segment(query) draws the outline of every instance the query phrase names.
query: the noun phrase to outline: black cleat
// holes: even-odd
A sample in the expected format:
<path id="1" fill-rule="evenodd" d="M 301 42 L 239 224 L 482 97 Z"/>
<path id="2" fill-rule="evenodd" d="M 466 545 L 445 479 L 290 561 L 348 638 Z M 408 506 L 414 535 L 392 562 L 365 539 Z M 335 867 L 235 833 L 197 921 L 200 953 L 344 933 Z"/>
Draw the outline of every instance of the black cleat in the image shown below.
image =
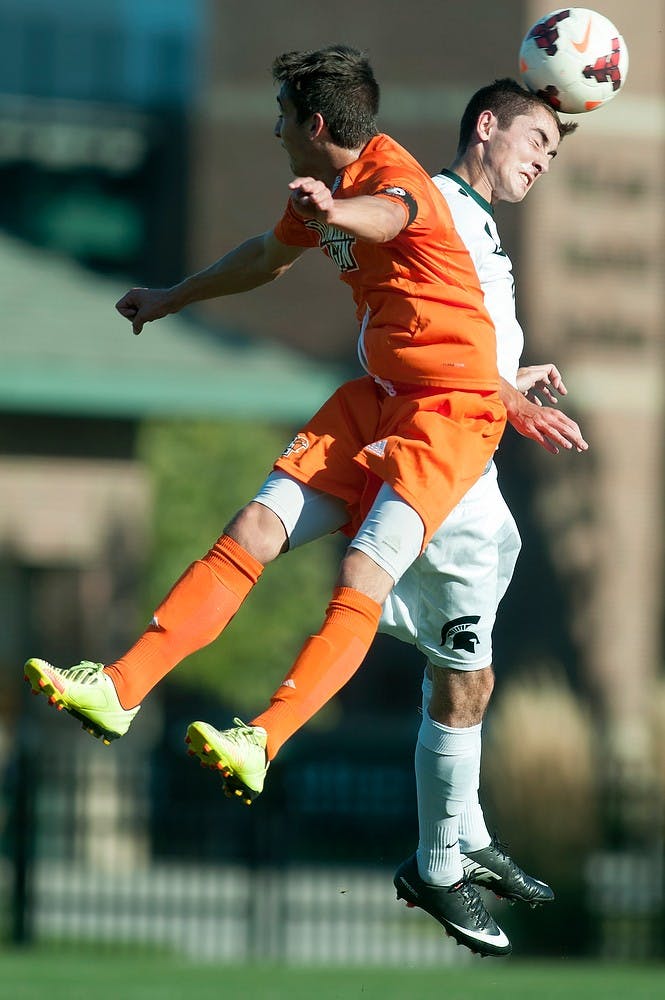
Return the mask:
<path id="1" fill-rule="evenodd" d="M 420 907 L 440 922 L 449 935 L 475 953 L 484 956 L 506 956 L 512 951 L 510 941 L 486 909 L 478 892 L 464 878 L 451 887 L 430 884 L 423 881 L 418 872 L 416 857 L 414 854 L 400 866 L 395 875 L 394 882 L 398 899 L 404 899 L 408 905 Z"/>
<path id="2" fill-rule="evenodd" d="M 504 846 L 494 836 L 491 843 L 487 848 L 466 854 L 461 854 L 465 879 L 475 885 L 490 889 L 498 896 L 509 900 L 528 902 L 532 907 L 554 900 L 555 894 L 547 884 L 528 875 L 505 853 Z"/>

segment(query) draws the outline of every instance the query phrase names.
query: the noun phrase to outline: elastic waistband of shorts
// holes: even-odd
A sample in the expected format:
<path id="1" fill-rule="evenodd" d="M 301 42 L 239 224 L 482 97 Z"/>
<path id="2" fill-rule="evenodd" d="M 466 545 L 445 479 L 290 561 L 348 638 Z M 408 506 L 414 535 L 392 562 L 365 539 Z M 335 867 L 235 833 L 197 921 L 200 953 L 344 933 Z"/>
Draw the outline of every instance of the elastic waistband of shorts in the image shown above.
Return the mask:
<path id="1" fill-rule="evenodd" d="M 410 395 L 417 394 L 422 397 L 434 395 L 443 395 L 449 392 L 465 392 L 485 396 L 497 395 L 497 390 L 495 387 L 482 387 L 474 388 L 444 385 L 434 385 L 419 383 L 389 382 L 393 392 L 389 392 L 385 385 L 381 382 L 377 381 L 377 385 L 388 395 Z"/>
<path id="2" fill-rule="evenodd" d="M 439 394 L 448 391 L 448 387 L 436 386 L 414 383 L 416 384 L 397 382 L 392 382 L 391 384 L 397 395 L 408 395 L 417 393 L 425 396 Z"/>

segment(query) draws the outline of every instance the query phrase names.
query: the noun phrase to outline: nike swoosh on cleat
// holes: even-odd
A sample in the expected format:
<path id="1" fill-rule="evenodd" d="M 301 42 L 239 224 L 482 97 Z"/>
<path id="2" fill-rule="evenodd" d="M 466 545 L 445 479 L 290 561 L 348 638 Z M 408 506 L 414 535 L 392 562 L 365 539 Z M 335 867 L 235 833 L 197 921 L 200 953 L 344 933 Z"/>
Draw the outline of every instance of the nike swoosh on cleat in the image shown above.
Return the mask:
<path id="1" fill-rule="evenodd" d="M 583 53 L 587 50 L 589 43 L 591 27 L 591 18 L 589 18 L 584 36 L 580 42 L 572 41 L 572 45 L 579 53 Z"/>
<path id="2" fill-rule="evenodd" d="M 490 941 L 494 944 L 504 947 L 510 944 L 509 940 L 503 931 L 499 927 L 499 933 L 492 935 L 480 932 L 475 932 L 468 928 L 463 927 L 452 922 L 452 920 L 447 922 L 458 930 L 463 934 L 480 942 L 485 942 Z"/>

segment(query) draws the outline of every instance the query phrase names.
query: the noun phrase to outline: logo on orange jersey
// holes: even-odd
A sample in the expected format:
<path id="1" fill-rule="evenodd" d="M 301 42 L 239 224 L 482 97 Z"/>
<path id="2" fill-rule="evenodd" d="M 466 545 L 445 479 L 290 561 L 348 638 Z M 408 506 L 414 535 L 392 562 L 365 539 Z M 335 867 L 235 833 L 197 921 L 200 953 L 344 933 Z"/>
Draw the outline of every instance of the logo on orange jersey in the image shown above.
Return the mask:
<path id="1" fill-rule="evenodd" d="M 283 452 L 281 457 L 285 458 L 293 455 L 297 455 L 301 454 L 309 448 L 309 440 L 303 434 L 297 434 L 292 440 Z"/>
<path id="2" fill-rule="evenodd" d="M 317 231 L 319 235 L 320 246 L 337 266 L 341 272 L 346 272 L 359 269 L 353 253 L 355 238 L 336 227 L 312 219 L 305 222 L 306 227 Z"/>
<path id="3" fill-rule="evenodd" d="M 384 438 L 383 440 L 376 441 L 365 447 L 365 451 L 375 454 L 381 457 L 383 457 L 385 453 L 387 442 Z"/>
<path id="4" fill-rule="evenodd" d="M 450 638 L 453 651 L 461 649 L 474 654 L 476 645 L 479 641 L 477 634 L 469 629 L 468 626 L 477 624 L 481 617 L 477 615 L 470 615 L 457 618 L 448 622 L 443 626 L 441 634 L 441 646 L 445 646 Z"/>

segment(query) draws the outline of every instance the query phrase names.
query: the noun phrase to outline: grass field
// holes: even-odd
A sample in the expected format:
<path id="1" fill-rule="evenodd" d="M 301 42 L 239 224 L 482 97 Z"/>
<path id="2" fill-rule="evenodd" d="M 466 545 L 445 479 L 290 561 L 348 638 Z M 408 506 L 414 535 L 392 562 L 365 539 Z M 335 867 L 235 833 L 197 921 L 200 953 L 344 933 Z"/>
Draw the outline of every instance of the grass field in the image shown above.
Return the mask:
<path id="1" fill-rule="evenodd" d="M 339 968 L 335 969 L 287 968 L 194 965 L 166 958 L 100 955 L 28 951 L 21 952 L 0 952 L 0 998 L 8 1000 L 89 1000 L 96 997 L 115 997 L 122 1000 L 257 1000 L 436 1000 L 577 1000 L 654 1000 L 665 995 L 665 964 L 652 966 L 568 961 L 528 963 L 512 959 L 476 961 L 467 966 L 432 970 Z"/>

